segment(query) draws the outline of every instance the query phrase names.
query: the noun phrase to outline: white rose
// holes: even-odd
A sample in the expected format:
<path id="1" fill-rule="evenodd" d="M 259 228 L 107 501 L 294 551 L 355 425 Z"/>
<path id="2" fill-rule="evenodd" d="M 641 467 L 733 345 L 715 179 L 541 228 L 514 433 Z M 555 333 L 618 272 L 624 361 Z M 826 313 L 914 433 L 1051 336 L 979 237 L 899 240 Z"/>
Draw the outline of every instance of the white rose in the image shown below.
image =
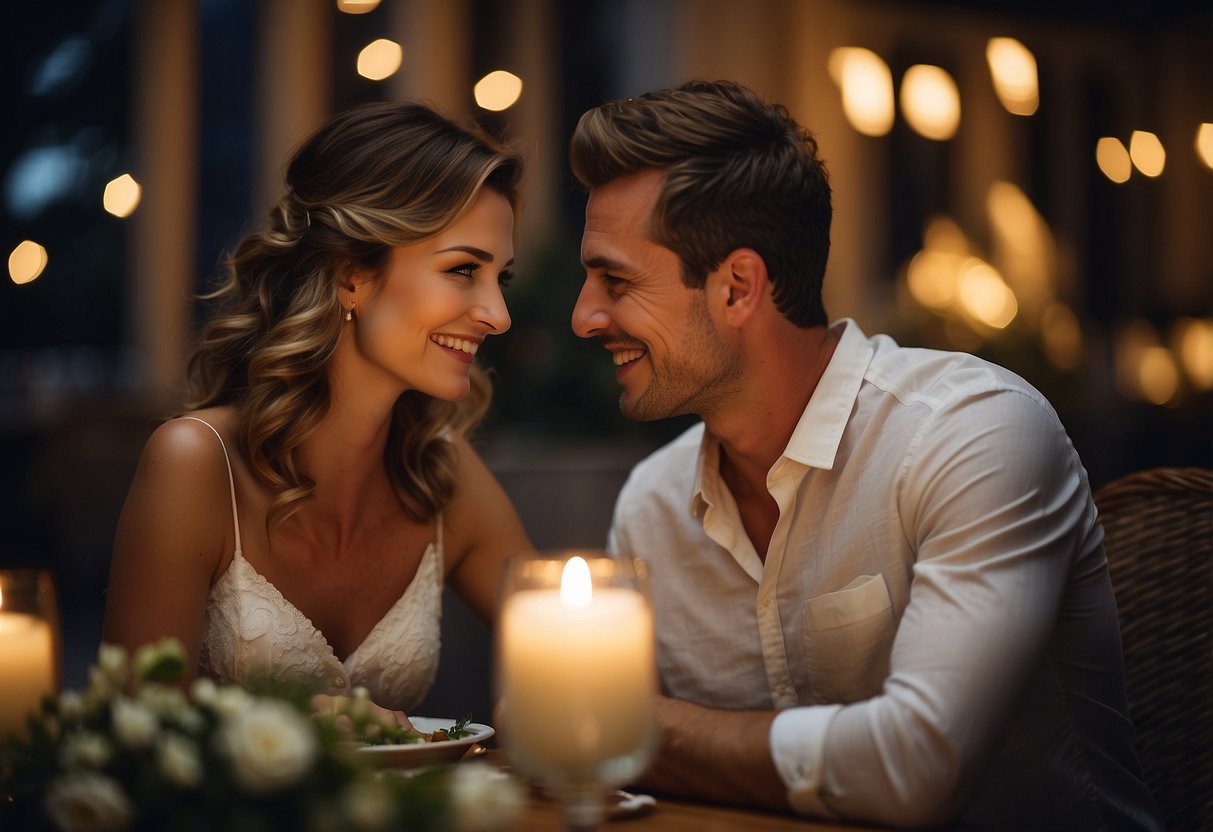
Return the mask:
<path id="1" fill-rule="evenodd" d="M 86 708 L 101 705 L 109 702 L 119 691 L 122 683 L 117 683 L 103 670 L 98 666 L 94 666 L 89 669 L 89 682 L 86 692 Z"/>
<path id="2" fill-rule="evenodd" d="M 451 777 L 450 798 L 456 829 L 462 832 L 482 832 L 486 830 L 499 829 L 517 814 L 522 805 L 523 797 L 521 786 L 513 777 L 489 765 L 482 763 L 468 763 L 454 767 Z"/>
<path id="3" fill-rule="evenodd" d="M 371 830 L 386 829 L 395 817 L 395 808 L 390 795 L 380 782 L 372 780 L 356 780 L 344 791 L 341 800 L 345 815 L 351 825 L 358 829 Z"/>
<path id="4" fill-rule="evenodd" d="M 115 688 L 121 688 L 127 681 L 129 667 L 128 660 L 128 653 L 125 647 L 119 645 L 102 643 L 99 648 L 97 666 L 102 673 L 112 682 Z"/>
<path id="5" fill-rule="evenodd" d="M 179 715 L 190 708 L 184 694 L 180 689 L 161 684 L 149 683 L 141 686 L 137 691 L 136 698 L 139 702 L 161 717 L 177 718 Z"/>
<path id="6" fill-rule="evenodd" d="M 64 720 L 77 721 L 85 715 L 86 707 L 84 696 L 78 692 L 73 690 L 63 691 L 59 697 L 58 704 L 59 714 Z"/>
<path id="7" fill-rule="evenodd" d="M 112 714 L 114 734 L 120 742 L 128 748 L 145 748 L 151 744 L 159 730 L 159 721 L 156 714 L 142 704 L 125 697 L 117 697 L 113 704 Z"/>
<path id="8" fill-rule="evenodd" d="M 251 700 L 251 704 L 226 719 L 217 737 L 218 746 L 231 758 L 236 779 L 250 792 L 265 793 L 291 786 L 310 768 L 318 753 L 318 745 L 312 724 L 298 711 L 287 703 L 274 700 Z"/>
<path id="9" fill-rule="evenodd" d="M 214 680 L 208 677 L 198 677 L 191 683 L 190 690 L 190 698 L 198 705 L 205 707 L 213 707 L 216 701 L 219 689 Z"/>
<path id="10" fill-rule="evenodd" d="M 60 753 L 60 760 L 62 765 L 67 768 L 73 768 L 78 766 L 99 767 L 104 766 L 110 759 L 113 753 L 110 745 L 104 737 L 91 732 L 80 732 L 68 737 L 65 741 Z"/>
<path id="11" fill-rule="evenodd" d="M 245 710 L 253 700 L 251 696 L 241 687 L 233 685 L 220 687 L 215 695 L 214 700 L 211 706 L 220 717 L 227 718 L 235 715 Z"/>
<path id="12" fill-rule="evenodd" d="M 157 744 L 157 761 L 160 770 L 168 781 L 183 788 L 195 788 L 202 782 L 202 765 L 197 750 L 191 741 L 175 733 L 166 733 Z"/>
<path id="13" fill-rule="evenodd" d="M 48 790 L 45 803 L 46 809 L 57 827 L 64 832 L 115 832 L 126 829 L 132 820 L 134 808 L 116 781 L 108 777 L 90 772 L 82 772 L 67 775 L 53 783 Z"/>

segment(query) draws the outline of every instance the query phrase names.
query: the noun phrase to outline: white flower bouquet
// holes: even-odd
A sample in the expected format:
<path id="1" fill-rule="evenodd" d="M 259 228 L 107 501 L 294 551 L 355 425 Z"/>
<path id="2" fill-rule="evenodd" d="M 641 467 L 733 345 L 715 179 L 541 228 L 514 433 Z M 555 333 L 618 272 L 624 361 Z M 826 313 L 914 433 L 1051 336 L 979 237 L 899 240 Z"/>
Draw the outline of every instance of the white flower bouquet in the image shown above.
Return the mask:
<path id="1" fill-rule="evenodd" d="M 432 768 L 406 776 L 376 770 L 329 720 L 309 717 L 304 694 L 256 693 L 198 678 L 185 692 L 181 689 L 186 654 L 178 641 L 167 640 L 140 648 L 131 661 L 123 648 L 103 644 L 85 692 L 70 691 L 44 701 L 40 711 L 30 716 L 28 737 L 0 742 L 0 829 L 75 832 L 194 832 L 241 832 L 371 830 L 488 830 L 509 820 L 519 804 L 520 787 L 482 762 Z"/>

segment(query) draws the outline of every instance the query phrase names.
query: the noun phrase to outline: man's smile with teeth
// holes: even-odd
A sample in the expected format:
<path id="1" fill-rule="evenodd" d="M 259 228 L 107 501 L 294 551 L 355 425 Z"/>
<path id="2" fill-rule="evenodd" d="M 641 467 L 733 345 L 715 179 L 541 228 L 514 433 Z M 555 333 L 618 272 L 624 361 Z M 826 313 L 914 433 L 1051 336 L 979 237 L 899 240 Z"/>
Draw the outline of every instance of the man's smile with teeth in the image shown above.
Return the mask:
<path id="1" fill-rule="evenodd" d="M 445 335 L 438 334 L 429 336 L 433 342 L 445 347 L 458 350 L 473 355 L 477 353 L 479 345 L 477 342 Z"/>
<path id="2" fill-rule="evenodd" d="M 616 351 L 612 355 L 613 361 L 616 366 L 621 366 L 626 363 L 639 359 L 645 354 L 643 350 L 636 349 Z"/>

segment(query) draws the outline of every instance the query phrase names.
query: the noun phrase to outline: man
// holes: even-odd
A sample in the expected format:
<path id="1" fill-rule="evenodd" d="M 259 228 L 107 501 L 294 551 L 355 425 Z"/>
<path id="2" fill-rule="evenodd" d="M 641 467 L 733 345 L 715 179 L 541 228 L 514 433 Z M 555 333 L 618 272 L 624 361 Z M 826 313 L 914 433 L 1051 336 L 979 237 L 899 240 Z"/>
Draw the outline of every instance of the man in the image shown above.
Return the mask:
<path id="1" fill-rule="evenodd" d="M 796 809 L 803 814 L 911 826 L 958 820 L 1003 829 L 1158 829 L 1151 799 L 1139 776 L 1125 701 L 1116 609 L 1085 472 L 1049 403 L 1021 378 L 969 355 L 901 348 L 885 336 L 867 337 L 852 320 L 829 323 L 821 299 L 831 220 L 830 188 L 813 139 L 787 112 L 735 84 L 698 82 L 601 106 L 583 115 L 571 142 L 571 167 L 589 193 L 582 250 L 586 279 L 571 319 L 578 336 L 599 338 L 616 363 L 624 415 L 646 420 L 696 413 L 703 421 L 638 465 L 618 498 L 609 547 L 650 561 L 659 648 L 661 748 L 644 785 L 688 796 Z"/>

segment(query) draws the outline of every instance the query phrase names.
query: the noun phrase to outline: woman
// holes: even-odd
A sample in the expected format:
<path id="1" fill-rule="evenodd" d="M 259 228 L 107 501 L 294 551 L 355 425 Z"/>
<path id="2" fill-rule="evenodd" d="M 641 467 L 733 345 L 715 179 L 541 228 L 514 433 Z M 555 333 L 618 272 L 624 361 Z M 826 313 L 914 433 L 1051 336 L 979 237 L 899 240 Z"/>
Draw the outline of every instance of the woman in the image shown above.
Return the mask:
<path id="1" fill-rule="evenodd" d="M 504 332 L 511 323 L 501 291 L 513 261 L 513 220 L 521 158 L 477 132 L 462 128 L 420 105 L 380 102 L 335 116 L 300 147 L 286 170 L 287 192 L 272 212 L 270 228 L 246 236 L 227 263 L 227 283 L 207 298 L 221 304 L 190 362 L 187 413 L 157 428 L 144 450 L 117 528 L 104 629 L 104 640 L 133 647 L 168 635 L 184 642 L 194 672 L 238 682 L 261 672 L 283 682 L 307 682 L 332 697 L 366 685 L 374 703 L 397 712 L 414 708 L 428 690 L 437 668 L 441 590 L 446 580 L 486 622 L 493 616 L 500 561 L 531 546 L 508 498 L 465 439 L 488 405 L 488 383 L 473 358 L 484 338 Z"/>

